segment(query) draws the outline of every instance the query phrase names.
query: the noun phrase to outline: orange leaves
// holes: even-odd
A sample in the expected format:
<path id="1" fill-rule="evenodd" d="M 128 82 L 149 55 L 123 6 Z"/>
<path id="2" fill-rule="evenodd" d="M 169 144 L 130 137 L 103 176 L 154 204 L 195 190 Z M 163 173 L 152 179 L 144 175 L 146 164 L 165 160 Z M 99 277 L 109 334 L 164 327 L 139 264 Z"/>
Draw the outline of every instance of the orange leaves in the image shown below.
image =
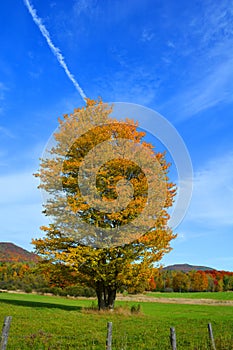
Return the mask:
<path id="1" fill-rule="evenodd" d="M 38 253 L 56 262 L 62 262 L 67 266 L 72 266 L 79 278 L 92 285 L 101 281 L 107 285 L 118 287 L 125 283 L 129 284 L 136 279 L 138 284 L 142 281 L 149 281 L 151 263 L 158 261 L 164 254 L 170 250 L 170 241 L 176 237 L 167 226 L 169 218 L 167 210 L 172 204 L 176 191 L 174 184 L 170 182 L 167 175 L 170 164 L 166 162 L 165 153 L 156 153 L 154 146 L 144 140 L 145 132 L 138 130 L 138 123 L 131 120 L 119 121 L 110 117 L 113 107 L 103 103 L 101 99 L 96 101 L 87 98 L 85 107 L 76 109 L 72 115 L 64 115 L 64 119 L 59 121 L 59 128 L 54 137 L 57 143 L 50 151 L 51 157 L 41 160 L 40 171 L 36 176 L 40 177 L 41 183 L 40 187 L 49 194 L 49 199 L 45 205 L 45 214 L 53 219 L 53 224 L 48 227 L 41 227 L 46 236 L 42 239 L 32 240 Z M 127 227 L 120 237 L 119 232 L 121 228 Z M 145 208 L 148 208 L 145 216 L 140 217 Z M 110 245 L 115 238 L 118 244 Z M 141 232 L 142 227 L 146 227 L 145 231 Z"/>

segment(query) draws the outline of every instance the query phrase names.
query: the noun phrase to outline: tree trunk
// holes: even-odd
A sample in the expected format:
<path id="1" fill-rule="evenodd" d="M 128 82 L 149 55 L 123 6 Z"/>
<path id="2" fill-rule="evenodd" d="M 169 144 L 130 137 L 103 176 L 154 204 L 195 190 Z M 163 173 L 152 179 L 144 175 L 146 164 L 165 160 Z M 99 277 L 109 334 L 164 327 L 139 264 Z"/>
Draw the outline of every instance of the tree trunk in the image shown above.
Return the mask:
<path id="1" fill-rule="evenodd" d="M 111 288 L 108 288 L 108 300 L 107 298 L 108 307 L 111 311 L 112 310 L 114 309 L 114 305 L 116 296 L 116 289 L 114 288 L 115 289 Z"/>
<path id="2" fill-rule="evenodd" d="M 96 283 L 96 292 L 98 303 L 98 309 L 101 310 L 107 310 L 105 309 L 113 310 L 116 296 L 116 288 L 111 286 L 105 286 L 103 281 L 100 281 Z"/>

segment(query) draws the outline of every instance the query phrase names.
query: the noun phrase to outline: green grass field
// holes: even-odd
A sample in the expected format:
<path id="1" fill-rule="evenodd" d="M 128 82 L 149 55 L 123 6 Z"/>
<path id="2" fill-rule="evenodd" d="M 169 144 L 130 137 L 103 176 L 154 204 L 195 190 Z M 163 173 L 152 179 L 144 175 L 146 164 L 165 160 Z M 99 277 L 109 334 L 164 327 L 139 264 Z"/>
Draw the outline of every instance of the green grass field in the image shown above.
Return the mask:
<path id="1" fill-rule="evenodd" d="M 140 302 L 142 314 L 130 314 L 128 311 L 134 302 L 117 302 L 117 306 L 122 305 L 123 312 L 103 313 L 85 311 L 85 307 L 90 307 L 93 302 L 92 300 L 75 300 L 58 297 L 40 296 L 42 295 L 0 293 L 0 322 L 3 323 L 4 317 L 9 315 L 13 316 L 7 350 L 30 349 L 44 349 L 51 350 L 72 349 L 105 350 L 106 326 L 108 321 L 113 321 L 113 350 L 162 350 L 171 349 L 169 341 L 169 330 L 171 326 L 175 327 L 177 335 L 177 349 L 182 350 L 187 349 L 200 350 L 209 349 L 207 325 L 211 321 L 217 348 L 221 350 L 233 350 L 233 307 L 229 306 L 196 305 L 166 304 L 146 302 Z"/>
<path id="2" fill-rule="evenodd" d="M 147 293 L 148 296 L 151 296 L 157 298 L 181 298 L 200 299 L 207 299 L 222 300 L 224 301 L 229 300 L 233 300 L 233 292 L 202 292 L 184 293 L 174 292 L 170 293 L 152 292 L 151 293 Z"/>

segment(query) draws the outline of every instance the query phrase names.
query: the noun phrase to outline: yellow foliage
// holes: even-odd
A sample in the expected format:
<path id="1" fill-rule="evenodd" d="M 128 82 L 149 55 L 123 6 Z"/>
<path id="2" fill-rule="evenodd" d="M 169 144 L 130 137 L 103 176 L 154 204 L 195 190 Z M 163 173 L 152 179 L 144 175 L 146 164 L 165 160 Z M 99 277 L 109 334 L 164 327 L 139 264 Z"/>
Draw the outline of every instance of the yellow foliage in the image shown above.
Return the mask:
<path id="1" fill-rule="evenodd" d="M 50 151 L 53 156 L 41 160 L 39 172 L 35 176 L 40 177 L 41 183 L 39 187 L 50 194 L 50 200 L 45 205 L 44 213 L 53 218 L 53 225 L 40 227 L 45 234 L 44 238 L 32 240 L 37 252 L 44 257 L 53 261 L 61 261 L 74 267 L 80 279 L 96 289 L 97 293 L 104 286 L 105 291 L 111 289 L 115 290 L 122 285 L 130 285 L 132 280 L 138 285 L 143 281 L 148 281 L 153 263 L 160 260 L 164 254 L 170 251 L 170 241 L 176 237 L 167 226 L 169 215 L 166 210 L 172 205 L 176 190 L 175 185 L 168 180 L 168 170 L 170 165 L 166 162 L 165 153 L 156 153 L 153 146 L 143 140 L 145 133 L 137 130 L 138 124 L 131 120 L 122 121 L 110 119 L 112 108 L 100 100 L 96 101 L 88 99 L 85 107 L 76 109 L 72 115 L 64 115 L 64 119 L 59 119 L 60 130 L 55 135 L 57 145 Z M 148 204 L 148 196 L 149 186 L 148 177 L 154 180 L 154 193 L 152 206 L 154 213 L 150 211 L 147 218 L 142 218 L 138 225 L 145 226 L 150 221 L 150 229 L 146 233 L 124 231 L 117 244 L 103 243 L 101 248 L 95 233 L 99 231 L 92 230 L 91 225 L 110 234 L 105 238 L 106 242 L 116 238 L 111 233 L 112 228 L 120 228 L 138 218 Z M 81 192 L 79 180 L 80 170 L 84 167 L 83 187 L 86 191 L 85 178 L 90 178 L 97 156 L 95 152 L 99 145 L 106 142 L 110 152 L 102 153 L 102 164 L 96 173 L 96 185 L 98 189 L 96 202 L 100 209 L 93 209 Z M 153 168 L 147 165 L 147 154 L 156 159 L 159 170 L 153 175 Z M 121 146 L 118 158 L 111 159 L 112 145 L 121 142 Z M 90 232 L 86 233 L 81 224 L 74 220 L 78 215 L 90 228 Z M 124 190 L 120 192 L 123 208 L 119 210 L 118 191 L 118 184 L 122 184 Z M 136 145 L 142 145 L 147 152 L 142 160 L 138 158 L 140 150 Z M 132 152 L 134 159 L 139 159 L 138 164 L 124 157 L 127 152 Z M 102 202 L 115 210 L 101 211 Z M 83 160 L 88 154 L 90 161 L 83 167 Z M 140 168 L 141 163 L 146 169 L 148 176 Z M 127 187 L 124 182 L 125 178 L 131 184 Z M 95 240 L 96 244 L 90 245 L 91 240 Z M 135 144 L 134 148 L 129 148 L 129 144 Z"/>

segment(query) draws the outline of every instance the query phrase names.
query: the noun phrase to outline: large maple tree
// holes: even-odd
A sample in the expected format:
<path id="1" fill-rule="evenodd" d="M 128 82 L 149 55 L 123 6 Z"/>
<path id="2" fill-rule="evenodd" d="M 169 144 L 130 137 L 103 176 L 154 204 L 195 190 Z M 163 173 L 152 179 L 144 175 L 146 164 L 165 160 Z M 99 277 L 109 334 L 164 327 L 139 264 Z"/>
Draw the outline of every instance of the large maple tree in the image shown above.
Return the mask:
<path id="1" fill-rule="evenodd" d="M 172 206 L 176 190 L 175 185 L 169 181 L 168 175 L 169 165 L 165 158 L 165 153 L 156 152 L 153 145 L 144 141 L 145 133 L 139 130 L 137 123 L 131 120 L 116 120 L 111 117 L 112 107 L 102 102 L 87 99 L 87 105 L 79 109 L 59 120 L 59 129 L 54 135 L 56 142 L 46 155 L 41 161 L 40 168 L 36 176 L 40 178 L 40 188 L 49 195 L 44 206 L 44 214 L 52 218 L 52 223 L 48 226 L 41 227 L 45 234 L 43 238 L 33 240 L 37 253 L 54 263 L 58 262 L 70 265 L 76 270 L 80 280 L 95 289 L 98 300 L 99 309 L 109 308 L 113 309 L 117 290 L 123 285 L 129 285 L 133 281 L 139 283 L 150 277 L 150 269 L 163 255 L 171 250 L 170 243 L 176 236 L 168 226 L 169 215 L 167 210 Z M 157 164 L 154 169 L 149 164 L 149 155 Z M 97 167 L 93 181 L 87 182 L 92 177 L 91 172 Z M 120 146 L 117 152 L 113 155 L 113 149 L 116 145 Z M 95 207 L 88 202 L 90 198 L 95 200 Z M 146 215 L 141 215 L 150 203 L 150 210 L 146 210 Z M 101 153 L 101 161 L 97 161 L 97 153 Z M 103 151 L 98 145 L 106 145 Z M 84 166 L 83 160 L 90 154 Z M 139 146 L 143 146 L 145 151 L 141 152 Z M 138 159 L 139 154 L 143 159 Z M 97 188 L 96 192 L 92 187 Z"/>

